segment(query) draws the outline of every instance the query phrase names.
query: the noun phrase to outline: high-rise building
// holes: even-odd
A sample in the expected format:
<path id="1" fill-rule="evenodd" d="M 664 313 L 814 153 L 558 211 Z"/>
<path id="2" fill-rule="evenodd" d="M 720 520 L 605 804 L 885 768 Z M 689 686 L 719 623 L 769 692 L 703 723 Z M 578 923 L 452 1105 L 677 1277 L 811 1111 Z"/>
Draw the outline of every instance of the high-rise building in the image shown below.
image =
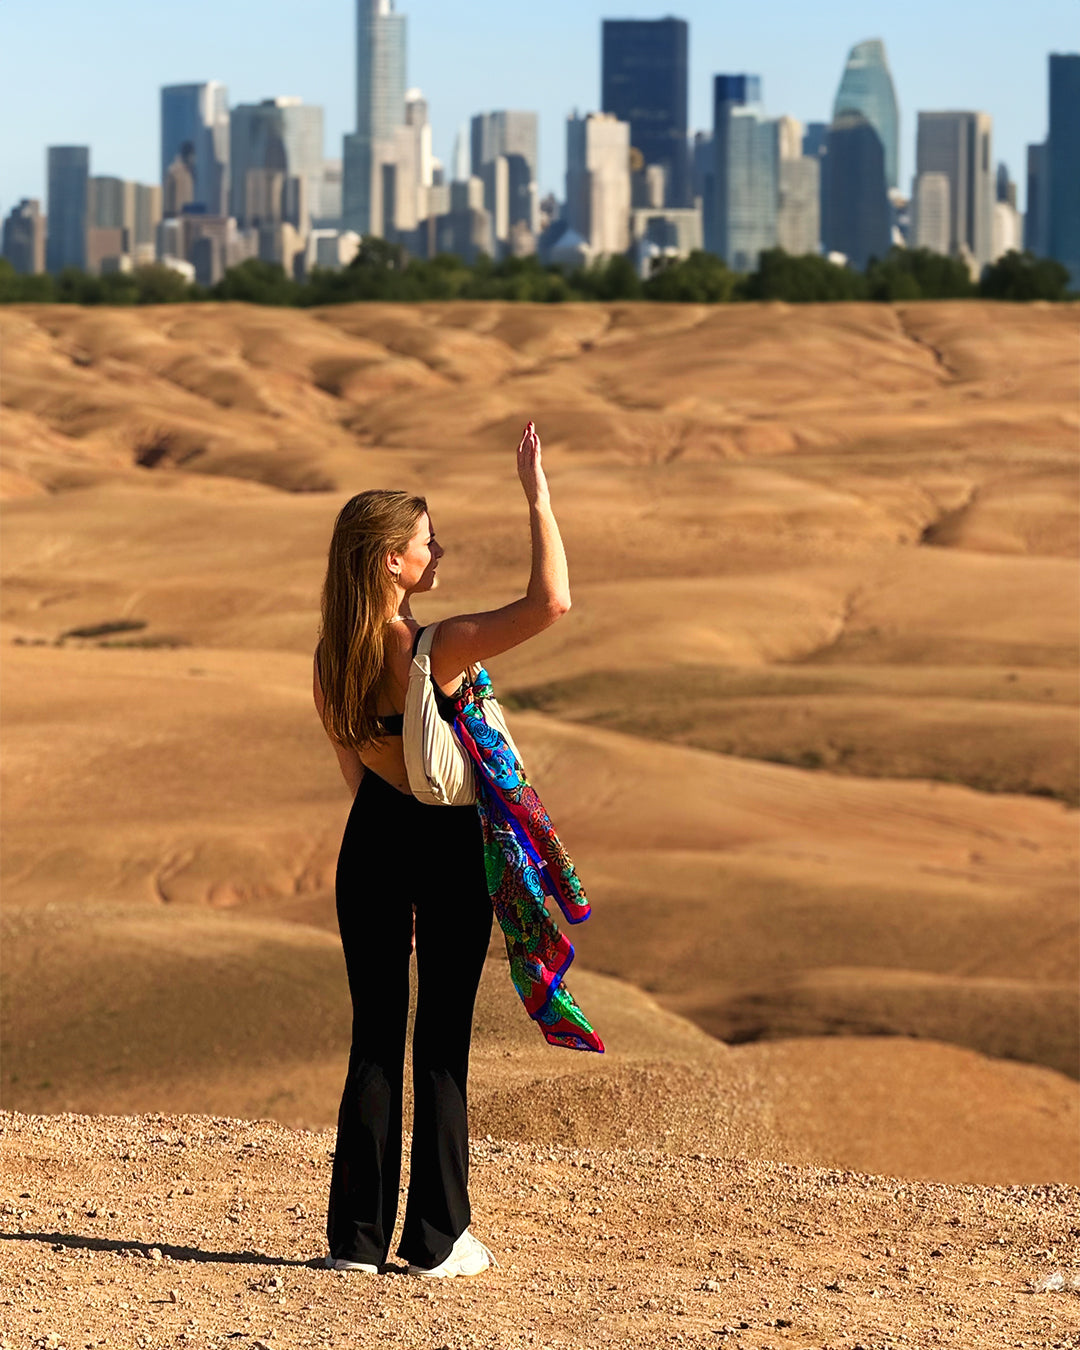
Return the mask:
<path id="1" fill-rule="evenodd" d="M 394 129 L 406 123 L 406 17 L 394 11 L 394 0 L 357 0 L 356 131 L 345 137 L 343 169 L 343 219 L 345 227 L 362 235 L 381 232 L 381 207 L 383 164 L 390 162 Z"/>
<path id="2" fill-rule="evenodd" d="M 229 114 L 226 88 L 221 82 L 212 81 L 204 83 L 168 86 L 161 88 L 161 184 L 165 188 L 171 164 L 178 160 L 187 165 L 192 176 L 192 202 L 211 215 L 227 214 L 229 183 Z"/>
<path id="3" fill-rule="evenodd" d="M 929 172 L 942 172 L 948 177 L 950 188 L 950 217 L 949 254 L 968 258 L 973 270 L 989 262 L 992 250 L 992 212 L 994 196 L 994 173 L 991 146 L 992 120 L 987 113 L 966 111 L 920 112 L 918 118 L 916 154 L 916 176 Z"/>
<path id="4" fill-rule="evenodd" d="M 887 188 L 898 187 L 898 168 L 899 122 L 896 96 L 883 44 L 878 38 L 857 43 L 849 53 L 834 103 L 833 121 L 842 113 L 850 111 L 861 113 L 876 131 L 884 149 Z"/>
<path id="5" fill-rule="evenodd" d="M 924 248 L 936 253 L 947 255 L 949 251 L 950 231 L 950 179 L 944 172 L 930 170 L 919 174 L 915 181 L 912 204 L 913 220 L 913 243 L 915 248 Z"/>
<path id="6" fill-rule="evenodd" d="M 628 249 L 630 242 L 629 220 L 631 205 L 630 159 L 630 126 L 611 114 L 600 112 L 580 117 L 575 112 L 567 121 L 566 218 L 569 228 L 586 241 L 593 256 L 620 254 Z"/>
<path id="7" fill-rule="evenodd" d="M 510 227 L 522 221 L 534 234 L 538 229 L 538 116 L 535 112 L 501 110 L 473 115 L 470 130 L 471 174 L 482 179 L 487 184 L 492 175 L 485 176 L 485 167 L 503 156 L 507 163 L 507 240 Z M 497 218 L 496 203 L 488 199 L 491 188 L 485 187 L 485 208 Z M 496 223 L 496 239 L 504 238 L 499 233 Z"/>
<path id="8" fill-rule="evenodd" d="M 1049 256 L 1061 262 L 1069 269 L 1071 286 L 1080 286 L 1080 54 L 1050 54 L 1049 59 L 1049 126 L 1047 142 L 1048 198 L 1047 239 Z"/>
<path id="9" fill-rule="evenodd" d="M 85 269 L 88 220 L 88 190 L 90 151 L 87 146 L 54 146 L 47 149 L 47 212 L 46 267 L 50 273 L 57 274 L 67 266 Z"/>
<path id="10" fill-rule="evenodd" d="M 886 182 L 884 148 L 876 130 L 863 114 L 849 110 L 836 117 L 830 127 L 827 150 L 823 163 L 825 179 L 825 197 L 824 247 L 827 252 L 843 254 L 853 266 L 864 271 L 871 257 L 884 258 L 891 247 L 891 213 Z"/>
<path id="11" fill-rule="evenodd" d="M 777 119 L 774 125 L 777 147 L 778 169 L 778 196 L 776 234 L 777 245 L 788 253 L 797 256 L 820 252 L 820 161 L 817 156 L 803 155 L 804 130 L 801 123 L 793 118 L 785 116 Z"/>
<path id="12" fill-rule="evenodd" d="M 247 105 L 239 105 L 232 110 L 230 142 L 231 184 L 229 212 L 243 229 L 265 222 L 288 221 L 303 234 L 309 229 L 311 205 L 321 194 L 323 167 L 323 109 L 317 105 L 306 105 L 296 97 L 278 97 Z"/>
<path id="13" fill-rule="evenodd" d="M 688 148 L 688 23 L 684 20 L 670 17 L 657 20 L 604 20 L 602 26 L 601 110 L 630 125 L 631 145 L 641 152 L 645 165 L 660 165 L 665 169 L 666 205 L 681 207 L 690 204 Z"/>
<path id="14" fill-rule="evenodd" d="M 1027 145 L 1026 176 L 1026 209 L 1024 217 L 1024 248 L 1038 257 L 1046 257 L 1048 241 L 1047 235 L 1049 202 L 1047 160 L 1047 147 L 1045 143 Z"/>
<path id="15" fill-rule="evenodd" d="M 157 226 L 162 218 L 163 195 L 161 186 L 156 184 L 149 185 L 135 184 L 135 218 L 132 256 L 136 265 L 153 261 L 155 256 L 155 246 Z"/>
<path id="16" fill-rule="evenodd" d="M 18 274 L 28 275 L 44 272 L 45 268 L 45 219 L 41 213 L 39 199 L 22 199 L 11 211 L 3 226 L 2 256 L 7 259 Z"/>
<path id="17" fill-rule="evenodd" d="M 757 267 L 760 252 L 776 245 L 777 206 L 779 185 L 776 131 L 761 107 L 761 80 L 757 75 L 720 75 L 714 76 L 714 207 L 711 220 L 711 235 L 706 238 L 706 246 L 735 270 L 752 271 Z"/>

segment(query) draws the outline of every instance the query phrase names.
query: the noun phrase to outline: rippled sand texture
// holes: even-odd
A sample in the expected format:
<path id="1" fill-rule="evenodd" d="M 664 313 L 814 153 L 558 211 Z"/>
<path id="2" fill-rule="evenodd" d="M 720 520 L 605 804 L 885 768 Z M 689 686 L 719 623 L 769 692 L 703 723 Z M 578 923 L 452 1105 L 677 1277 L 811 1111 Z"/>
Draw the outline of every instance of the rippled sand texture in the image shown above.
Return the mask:
<path id="1" fill-rule="evenodd" d="M 478 1011 L 472 1083 L 473 1129 L 506 1137 L 733 1153 L 956 1181 L 1077 1181 L 1077 378 L 1077 308 L 929 302 L 896 306 L 345 306 L 310 312 L 210 305 L 127 310 L 0 309 L 4 520 L 2 601 L 5 1106 L 24 1111 L 194 1111 L 332 1125 L 348 1053 L 348 1002 L 334 912 L 334 862 L 350 800 L 310 702 L 310 666 L 327 540 L 337 506 L 366 486 L 424 491 L 447 554 L 438 591 L 415 606 L 422 620 L 500 604 L 519 594 L 528 573 L 528 523 L 512 453 L 525 419 L 536 419 L 570 559 L 574 609 L 549 633 L 490 664 L 536 782 L 587 883 L 595 914 L 576 934 L 575 989 L 610 1046 L 604 1059 L 547 1049 L 516 1003 L 496 943 Z"/>

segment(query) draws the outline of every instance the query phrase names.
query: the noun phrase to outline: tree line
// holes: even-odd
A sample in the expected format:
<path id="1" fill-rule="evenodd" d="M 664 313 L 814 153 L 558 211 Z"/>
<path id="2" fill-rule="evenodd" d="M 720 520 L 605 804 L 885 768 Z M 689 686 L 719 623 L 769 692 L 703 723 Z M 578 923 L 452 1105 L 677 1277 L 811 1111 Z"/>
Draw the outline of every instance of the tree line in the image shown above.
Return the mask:
<path id="1" fill-rule="evenodd" d="M 18 275 L 7 261 L 0 258 L 0 303 L 73 303 L 85 305 L 126 305 L 205 301 L 244 301 L 257 304 L 302 307 L 361 301 L 492 300 L 543 302 L 645 300 L 704 303 L 775 300 L 797 303 L 843 300 L 900 301 L 927 299 L 982 298 L 1017 301 L 1070 299 L 1068 270 L 1059 262 L 1013 251 L 983 269 L 980 280 L 973 282 L 963 261 L 922 249 L 893 248 L 884 259 L 872 259 L 864 273 L 815 255 L 793 256 L 778 248 L 762 251 L 756 272 L 737 274 L 715 255 L 698 250 L 682 260 L 665 262 L 643 281 L 628 257 L 617 255 L 569 272 L 541 263 L 535 256 L 494 261 L 482 254 L 472 266 L 449 254 L 426 260 L 407 258 L 399 246 L 367 236 L 352 263 L 340 270 L 313 269 L 306 281 L 295 281 L 280 264 L 250 259 L 228 270 L 215 286 L 198 286 L 161 263 L 96 277 L 70 267 L 59 274 Z"/>

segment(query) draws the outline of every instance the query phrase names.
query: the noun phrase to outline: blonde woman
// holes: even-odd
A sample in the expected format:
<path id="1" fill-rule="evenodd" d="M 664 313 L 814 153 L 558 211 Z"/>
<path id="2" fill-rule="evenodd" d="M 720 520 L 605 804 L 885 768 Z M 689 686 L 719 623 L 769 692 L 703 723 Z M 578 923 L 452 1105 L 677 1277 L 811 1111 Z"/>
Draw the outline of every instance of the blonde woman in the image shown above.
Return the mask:
<path id="1" fill-rule="evenodd" d="M 416 951 L 418 996 L 412 1048 L 414 1112 L 410 1177 L 404 1224 L 397 1252 L 413 1274 L 437 1277 L 474 1274 L 488 1266 L 493 1254 L 469 1232 L 467 1074 L 474 1002 L 491 935 L 493 906 L 505 918 L 507 887 L 526 875 L 530 864 L 506 868 L 501 890 L 492 889 L 490 857 L 510 857 L 515 847 L 490 788 L 479 807 L 423 805 L 410 794 L 402 743 L 403 713 L 411 661 L 421 629 L 412 613 L 412 598 L 434 589 L 443 553 L 423 497 L 374 489 L 351 498 L 337 516 L 330 545 L 314 674 L 314 701 L 354 799 L 342 839 L 336 875 L 336 904 L 353 1008 L 351 1052 L 340 1111 L 328 1209 L 329 1267 L 377 1272 L 387 1261 L 397 1211 L 402 1139 L 402 1095 L 411 951 Z M 480 663 L 543 632 L 571 607 L 566 560 L 543 469 L 539 436 L 530 422 L 517 449 L 517 469 L 529 508 L 533 565 L 525 595 L 498 609 L 444 619 L 435 631 L 430 669 L 442 713 L 449 720 L 482 707 L 486 675 Z M 562 1015 L 580 1013 L 560 981 L 574 949 L 555 930 L 540 900 L 537 936 L 517 959 L 522 981 L 545 981 L 530 1010 L 551 1042 L 576 1048 L 603 1049 L 582 1016 L 570 1027 Z M 578 922 L 589 910 L 582 894 L 576 911 L 564 909 Z M 551 857 L 555 868 L 572 867 L 564 851 Z M 536 849 L 517 826 L 526 851 Z M 521 791 L 533 792 L 520 771 Z M 515 895 L 536 899 L 521 885 Z"/>

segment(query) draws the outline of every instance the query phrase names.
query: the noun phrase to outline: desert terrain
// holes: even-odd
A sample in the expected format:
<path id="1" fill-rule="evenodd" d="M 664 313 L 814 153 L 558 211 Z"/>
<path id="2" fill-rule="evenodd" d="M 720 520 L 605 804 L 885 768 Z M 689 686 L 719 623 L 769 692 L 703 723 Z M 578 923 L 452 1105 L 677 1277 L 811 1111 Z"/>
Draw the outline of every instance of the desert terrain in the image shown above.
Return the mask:
<path id="1" fill-rule="evenodd" d="M 2 1026 L 3 1186 L 0 1257 L 13 1277 L 78 1289 L 75 1267 L 99 1282 L 121 1248 L 155 1241 L 169 1261 L 206 1261 L 311 1259 L 319 1245 L 323 1176 L 348 1055 L 349 1000 L 334 911 L 334 865 L 350 799 L 311 702 L 311 662 L 327 543 L 336 509 L 367 486 L 423 492 L 446 553 L 437 590 L 415 604 L 420 621 L 500 605 L 520 594 L 528 574 L 528 519 L 512 456 L 523 422 L 535 419 L 570 562 L 573 609 L 555 628 L 489 665 L 531 773 L 594 903 L 567 982 L 609 1047 L 602 1058 L 548 1048 L 516 1003 L 496 930 L 478 1005 L 469 1112 L 481 1163 L 473 1229 L 528 1270 L 578 1270 L 570 1315 L 510 1334 L 514 1279 L 482 1314 L 424 1307 L 415 1344 L 598 1344 L 845 1345 L 1048 1345 L 1080 1307 L 1071 1290 L 1027 1296 L 1048 1261 L 1080 1271 L 1078 815 L 1078 306 L 927 302 L 903 305 L 354 305 L 303 311 L 211 304 L 126 310 L 17 305 L 0 310 Z M 906 1287 L 904 1313 L 839 1318 L 819 1279 L 802 1321 L 786 1312 L 806 1271 L 900 1244 L 912 1216 L 893 1201 L 933 1195 L 935 1224 L 959 1220 L 945 1283 Z M 259 1134 L 299 1168 L 303 1224 L 210 1240 L 241 1138 Z M 125 1158 L 168 1133 L 203 1139 L 193 1199 L 170 1236 L 131 1193 L 120 1226 L 87 1220 L 82 1199 L 124 1195 Z M 608 1301 L 585 1289 L 597 1242 L 652 1246 L 665 1274 L 637 1267 Z M 585 1163 L 613 1171 L 603 1221 L 565 1199 Z M 554 1188 L 571 1231 L 516 1216 L 531 1184 Z M 736 1247 L 755 1273 L 753 1318 L 726 1299 Z M 208 1345 L 236 1330 L 207 1316 L 177 1344 Z M 37 1327 L 22 1294 L 0 1317 L 19 1336 Z M 726 1334 L 712 1320 L 717 1294 L 692 1293 L 720 1264 Z M 648 1177 L 672 1183 L 649 1227 Z M 102 1344 L 69 1316 L 56 1333 Z M 770 1205 L 808 1231 L 779 1233 Z M 624 1322 L 588 1320 L 609 1302 Z M 345 1333 L 327 1311 L 325 1345 Z"/>

